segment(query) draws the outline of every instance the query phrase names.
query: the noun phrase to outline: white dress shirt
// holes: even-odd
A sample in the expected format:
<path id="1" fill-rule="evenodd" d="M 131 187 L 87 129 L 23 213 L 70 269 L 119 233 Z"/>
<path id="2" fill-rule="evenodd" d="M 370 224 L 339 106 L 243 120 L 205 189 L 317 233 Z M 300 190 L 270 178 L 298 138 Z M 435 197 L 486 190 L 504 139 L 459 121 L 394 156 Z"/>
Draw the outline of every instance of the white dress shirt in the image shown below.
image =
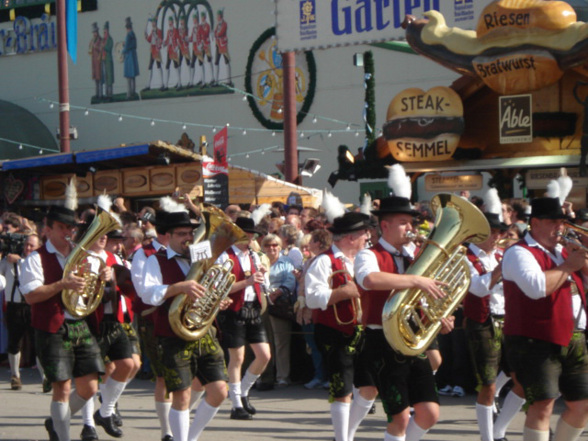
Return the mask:
<path id="1" fill-rule="evenodd" d="M 144 267 L 143 280 L 144 278 L 143 290 L 140 296 L 143 302 L 149 305 L 155 306 L 159 306 L 165 302 L 165 296 L 169 285 L 163 285 L 163 278 L 160 266 L 156 255 L 151 255 L 147 260 Z M 188 272 L 191 266 L 189 260 L 168 247 L 166 250 L 167 260 L 175 259 L 185 276 Z"/>
<path id="2" fill-rule="evenodd" d="M 21 287 L 17 286 L 14 290 L 14 296 L 12 296 L 14 285 L 18 274 L 19 283 L 20 285 L 20 275 L 22 272 L 22 266 L 24 263 L 24 259 L 20 259 L 16 264 L 8 262 L 8 259 L 3 259 L 0 263 L 0 291 L 5 290 L 4 297 L 5 301 L 8 302 L 20 303 L 24 301 L 21 291 Z"/>
<path id="3" fill-rule="evenodd" d="M 251 254 L 249 250 L 241 251 L 240 249 L 233 245 L 232 248 L 238 259 L 241 266 L 242 272 L 252 272 L 250 258 Z M 245 288 L 244 295 L 244 302 L 253 302 L 256 298 L 256 294 L 253 285 L 249 285 Z M 223 264 L 230 258 L 227 252 L 223 252 L 217 259 L 216 263 Z M 256 259 L 255 252 L 251 258 Z M 259 263 L 258 259 L 255 261 Z"/>
<path id="4" fill-rule="evenodd" d="M 504 299 L 503 286 L 502 282 L 497 283 L 490 289 L 492 271 L 500 264 L 496 258 L 496 251 L 494 250 L 489 254 L 474 244 L 470 244 L 469 248 L 479 260 L 483 268 L 486 270 L 486 274 L 479 274 L 477 270 L 469 259 L 466 259 L 471 275 L 471 282 L 469 292 L 478 297 L 482 298 L 489 295 L 490 312 L 494 315 L 504 315 Z"/>
<path id="5" fill-rule="evenodd" d="M 332 290 L 329 283 L 329 279 L 332 273 L 332 264 L 329 256 L 323 254 L 316 257 L 308 269 L 305 276 L 305 287 L 306 305 L 308 308 L 326 310 L 332 293 Z M 332 249 L 334 257 L 343 261 L 346 269 L 349 273 L 351 278 L 353 278 L 354 272 L 354 262 L 343 254 L 343 253 L 337 246 L 333 244 Z"/>
<path id="6" fill-rule="evenodd" d="M 525 295 L 532 299 L 540 299 L 546 297 L 546 277 L 538 262 L 530 251 L 521 246 L 511 246 L 505 253 L 502 264 L 503 279 L 515 282 Z M 532 236 L 532 234 L 528 234 L 523 238 L 529 246 L 538 248 L 546 252 L 556 265 L 562 264 L 565 260 L 562 255 L 563 246 L 560 244 L 556 245 L 555 254 L 553 254 L 537 242 Z M 573 316 L 577 323 L 577 329 L 586 329 L 586 313 L 582 305 L 580 295 L 572 296 Z M 586 286 L 586 277 L 584 277 L 584 282 Z"/>
<path id="7" fill-rule="evenodd" d="M 131 278 L 134 286 L 137 293 L 141 297 L 143 289 L 143 272 L 147 258 L 143 249 L 143 248 L 138 249 L 133 257 L 131 268 Z M 151 242 L 156 251 L 158 251 L 164 246 L 155 239 Z"/>
<path id="8" fill-rule="evenodd" d="M 34 251 L 26 258 L 22 267 L 22 272 L 20 277 L 21 291 L 26 298 L 26 295 L 45 284 L 45 278 L 40 256 L 38 251 Z M 49 239 L 45 245 L 48 252 L 55 255 L 63 271 L 65 265 L 66 257 L 57 250 Z M 68 313 L 67 309 L 64 309 L 65 318 L 69 320 L 74 320 L 75 318 Z"/>

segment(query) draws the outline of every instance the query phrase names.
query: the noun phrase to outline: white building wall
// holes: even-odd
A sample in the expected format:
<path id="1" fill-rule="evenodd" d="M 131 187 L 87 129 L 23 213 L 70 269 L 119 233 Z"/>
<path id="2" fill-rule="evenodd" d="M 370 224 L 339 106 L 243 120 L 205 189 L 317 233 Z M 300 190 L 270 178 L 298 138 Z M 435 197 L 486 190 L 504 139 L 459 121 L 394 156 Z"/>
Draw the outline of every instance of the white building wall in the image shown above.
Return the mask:
<path id="1" fill-rule="evenodd" d="M 136 80 L 138 92 L 145 86 L 149 78 L 148 63 L 149 59 L 148 46 L 143 34 L 148 17 L 154 13 L 159 2 L 151 0 L 100 0 L 97 11 L 78 14 L 78 61 L 76 65 L 69 63 L 70 105 L 82 108 L 71 110 L 71 124 L 77 128 L 80 138 L 71 142 L 72 150 L 83 150 L 146 142 L 159 139 L 175 143 L 182 136 L 182 122 L 221 126 L 228 122 L 231 127 L 263 129 L 240 94 L 213 95 L 90 105 L 95 83 L 91 80 L 91 58 L 88 52 L 92 23 L 97 22 L 101 32 L 104 22 L 108 20 L 114 43 L 125 40 L 124 18 L 131 15 L 138 44 L 140 75 Z M 363 83 L 363 68 L 353 66 L 353 54 L 372 49 L 374 55 L 376 87 L 377 127 L 383 126 L 389 101 L 406 87 L 419 87 L 425 89 L 438 85 L 449 85 L 458 75 L 422 57 L 366 46 L 355 46 L 314 51 L 317 68 L 317 85 L 314 101 L 309 112 L 320 117 L 315 125 L 308 116 L 298 128 L 307 135 L 299 140 L 299 145 L 319 149 L 321 152 L 301 153 L 300 160 L 313 156 L 320 159 L 322 168 L 313 178 L 304 178 L 304 185 L 320 188 L 330 187 L 327 181 L 329 174 L 337 169 L 337 147 L 345 143 L 354 154 L 363 142 L 362 134 L 356 138 L 353 131 L 334 135 L 330 138 L 324 135 L 309 136 L 313 130 L 339 130 L 346 127 L 324 119 L 336 120 L 363 127 L 364 88 Z M 58 101 L 57 51 L 0 57 L 0 69 L 3 81 L 0 85 L 0 98 L 22 106 L 35 114 L 53 131 L 58 127 L 58 106 L 50 109 L 48 103 L 38 99 Z M 213 11 L 224 8 L 228 31 L 233 81 L 237 89 L 244 90 L 244 78 L 247 58 L 254 41 L 268 28 L 274 26 L 274 2 L 270 0 L 209 0 Z M 229 130 L 229 153 L 232 163 L 267 173 L 276 172 L 275 164 L 283 159 L 283 153 L 255 153 L 246 158 L 245 152 L 283 144 L 280 136 L 272 137 L 270 129 L 259 132 L 250 131 L 245 136 L 239 131 Z M 339 181 L 333 192 L 345 202 L 356 203 L 359 199 L 359 183 Z M 122 63 L 115 61 L 114 93 L 124 93 L 126 89 Z M 214 135 L 211 129 L 188 127 L 187 134 L 197 143 L 200 135 L 206 135 L 210 142 Z M 150 118 L 170 120 L 177 123 L 158 123 L 152 127 L 149 123 Z M 133 115 L 118 122 L 118 114 Z M 90 115 L 84 116 L 84 108 L 90 108 Z M 110 112 L 109 116 L 91 110 Z M 3 23 L 0 30 L 10 25 Z M 144 116 L 147 120 L 132 118 Z"/>

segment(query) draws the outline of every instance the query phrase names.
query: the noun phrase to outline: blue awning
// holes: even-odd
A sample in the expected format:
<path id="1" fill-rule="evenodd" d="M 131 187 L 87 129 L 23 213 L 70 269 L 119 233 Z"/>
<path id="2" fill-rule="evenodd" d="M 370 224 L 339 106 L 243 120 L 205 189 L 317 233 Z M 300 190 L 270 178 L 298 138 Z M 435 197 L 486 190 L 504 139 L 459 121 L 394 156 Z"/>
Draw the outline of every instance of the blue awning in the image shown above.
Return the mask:
<path id="1" fill-rule="evenodd" d="M 129 146 L 97 150 L 93 151 L 79 152 L 75 153 L 76 164 L 85 164 L 103 161 L 123 158 L 149 154 L 149 144 L 145 144 L 143 145 Z"/>
<path id="2" fill-rule="evenodd" d="M 62 154 L 50 155 L 44 156 L 40 156 L 32 158 L 20 159 L 4 161 L 2 164 L 2 168 L 4 171 L 9 170 L 25 169 L 30 168 L 51 166 L 56 165 L 73 164 L 74 160 L 72 153 L 66 153 Z"/>

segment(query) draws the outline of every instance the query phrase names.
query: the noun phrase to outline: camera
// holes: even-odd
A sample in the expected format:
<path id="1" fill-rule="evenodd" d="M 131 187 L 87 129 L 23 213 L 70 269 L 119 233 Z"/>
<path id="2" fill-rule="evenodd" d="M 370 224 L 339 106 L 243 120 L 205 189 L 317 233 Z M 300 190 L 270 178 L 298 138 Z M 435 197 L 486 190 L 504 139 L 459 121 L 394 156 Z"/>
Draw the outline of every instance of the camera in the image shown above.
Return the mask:
<path id="1" fill-rule="evenodd" d="M 15 233 L 2 233 L 0 236 L 0 255 L 4 256 L 8 254 L 17 254 L 21 256 L 24 254 L 24 246 L 26 239 L 26 235 Z"/>

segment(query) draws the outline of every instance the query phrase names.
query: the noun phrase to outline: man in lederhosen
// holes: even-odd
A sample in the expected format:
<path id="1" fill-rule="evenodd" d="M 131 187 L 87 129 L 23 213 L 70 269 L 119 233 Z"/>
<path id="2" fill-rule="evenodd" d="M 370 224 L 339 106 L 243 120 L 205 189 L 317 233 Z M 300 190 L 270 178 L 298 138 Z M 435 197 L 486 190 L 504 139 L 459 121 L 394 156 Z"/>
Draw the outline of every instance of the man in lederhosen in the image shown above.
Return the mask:
<path id="1" fill-rule="evenodd" d="M 209 422 L 213 419 L 227 395 L 226 388 L 227 377 L 223 351 L 215 335 L 215 329 L 211 328 L 204 336 L 195 341 L 186 341 L 176 335 L 171 327 L 169 319 L 169 308 L 176 295 L 185 294 L 192 300 L 208 295 L 206 289 L 196 281 L 184 279 L 190 268 L 190 258 L 189 245 L 194 241 L 194 229 L 196 225 L 190 218 L 189 213 L 185 210 L 165 213 L 165 226 L 158 221 L 158 228 L 165 232 L 168 243 L 168 247 L 149 257 L 144 268 L 144 286 L 143 301 L 158 308 L 154 312 L 154 331 L 158 341 L 158 345 L 165 383 L 168 392 L 172 393 L 172 405 L 169 414 L 169 420 L 174 441 L 196 440 Z M 196 376 L 206 391 L 205 399 L 199 403 L 194 420 L 190 423 L 191 384 Z"/>
<path id="2" fill-rule="evenodd" d="M 350 412 L 354 379 L 354 365 L 356 356 L 357 342 L 360 332 L 357 328 L 357 309 L 352 302 L 359 302 L 359 291 L 353 280 L 355 255 L 364 248 L 368 238 L 369 216 L 359 213 L 346 213 L 333 220 L 333 224 L 329 229 L 333 235 L 333 244 L 327 251 L 315 258 L 308 269 L 305 278 L 306 305 L 313 310 L 313 320 L 315 327 L 315 340 L 322 355 L 330 384 L 329 396 L 331 417 L 336 441 L 347 441 L 349 428 L 356 425 L 356 421 L 350 421 Z"/>
<path id="3" fill-rule="evenodd" d="M 50 436 L 51 441 L 69 440 L 70 417 L 84 406 L 87 400 L 91 399 L 98 389 L 98 375 L 104 373 L 104 364 L 100 353 L 100 349 L 85 320 L 75 318 L 65 309 L 61 296 L 62 289 L 83 291 L 85 287 L 85 279 L 72 273 L 63 274 L 64 263 L 72 248 L 69 241 L 76 224 L 75 213 L 71 207 L 52 206 L 45 219 L 47 240 L 46 244 L 27 258 L 23 266 L 21 278 L 21 290 L 27 302 L 32 305 L 32 325 L 35 330 L 35 341 L 38 355 L 48 380 L 52 383 L 53 394 L 50 409 L 51 418 L 45 419 L 45 426 Z M 105 280 L 109 275 L 109 269 L 105 268 L 99 276 Z M 72 377 L 76 389 L 72 392 Z"/>

